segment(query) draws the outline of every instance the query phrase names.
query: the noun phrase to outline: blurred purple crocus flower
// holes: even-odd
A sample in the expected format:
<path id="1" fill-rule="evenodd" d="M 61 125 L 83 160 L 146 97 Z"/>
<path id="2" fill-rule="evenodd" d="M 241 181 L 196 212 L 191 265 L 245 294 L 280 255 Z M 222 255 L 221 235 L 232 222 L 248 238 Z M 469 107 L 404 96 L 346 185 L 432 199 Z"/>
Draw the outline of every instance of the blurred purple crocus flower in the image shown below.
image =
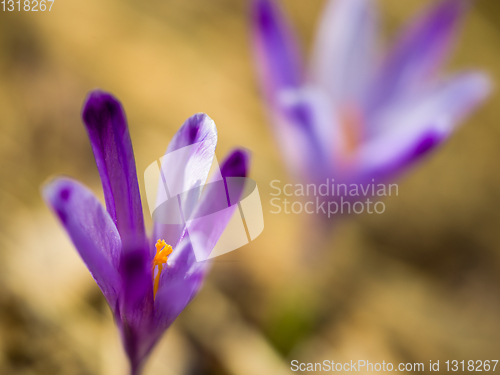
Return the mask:
<path id="1" fill-rule="evenodd" d="M 112 310 L 131 364 L 131 374 L 136 375 L 140 373 L 146 358 L 163 333 L 198 292 L 207 271 L 209 262 L 197 262 L 189 237 L 200 231 L 207 244 L 215 244 L 229 221 L 233 211 L 217 216 L 218 225 L 200 226 L 187 234 L 185 226 L 179 225 L 173 230 L 171 225 L 155 223 L 152 238 L 148 238 L 145 232 L 141 201 L 133 151 L 125 116 L 121 103 L 110 94 L 97 90 L 90 93 L 83 107 L 83 118 L 90 139 L 103 187 L 106 205 L 106 210 L 91 191 L 78 182 L 68 178 L 56 178 L 43 188 L 43 198 L 59 218 Z M 182 171 L 179 176 L 186 191 L 205 184 L 214 155 L 217 139 L 217 131 L 214 123 L 206 114 L 196 114 L 187 120 L 172 140 L 167 151 L 172 151 L 190 145 L 196 145 L 186 166 L 180 169 L 178 165 L 164 166 Z M 234 150 L 221 165 L 221 177 L 246 177 L 249 165 L 249 156 L 244 150 Z M 207 188 L 195 206 L 200 210 L 216 201 L 226 200 L 225 192 L 222 197 L 217 191 Z M 205 249 L 208 255 L 212 249 Z"/>
<path id="2" fill-rule="evenodd" d="M 291 173 L 299 180 L 324 183 L 326 178 L 334 178 L 336 182 L 361 183 L 375 179 L 387 181 L 440 145 L 452 134 L 458 123 L 486 98 L 490 90 L 489 79 L 479 72 L 464 72 L 447 77 L 438 74 L 448 56 L 460 21 L 467 8 L 466 2 L 459 0 L 442 0 L 414 20 L 400 32 L 395 45 L 386 53 L 381 56 L 377 38 L 377 16 L 374 2 L 369 0 L 334 0 L 328 1 L 319 26 L 310 64 L 305 69 L 294 33 L 274 0 L 254 0 L 252 10 L 252 37 L 261 84 L 277 138 Z"/>

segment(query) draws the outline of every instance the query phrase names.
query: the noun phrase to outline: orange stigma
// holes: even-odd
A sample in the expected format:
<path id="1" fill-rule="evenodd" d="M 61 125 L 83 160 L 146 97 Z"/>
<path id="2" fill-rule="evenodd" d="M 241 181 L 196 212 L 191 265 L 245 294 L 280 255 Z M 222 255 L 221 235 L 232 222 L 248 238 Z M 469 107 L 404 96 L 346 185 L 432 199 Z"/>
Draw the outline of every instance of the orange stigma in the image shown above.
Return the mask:
<path id="1" fill-rule="evenodd" d="M 360 111 L 353 106 L 346 105 L 343 109 L 340 114 L 340 123 L 341 131 L 343 138 L 343 146 L 342 155 L 347 159 L 351 158 L 352 156 L 357 150 L 360 144 L 362 124 L 363 120 Z"/>
<path id="2" fill-rule="evenodd" d="M 159 239 L 155 245 L 156 249 L 156 254 L 153 260 L 152 269 L 153 280 L 154 288 L 154 297 L 155 299 L 158 288 L 161 274 L 163 269 L 163 265 L 167 263 L 168 257 L 172 252 L 173 250 L 171 246 L 167 244 L 164 240 Z M 157 272 L 155 276 L 155 270 L 157 266 Z"/>

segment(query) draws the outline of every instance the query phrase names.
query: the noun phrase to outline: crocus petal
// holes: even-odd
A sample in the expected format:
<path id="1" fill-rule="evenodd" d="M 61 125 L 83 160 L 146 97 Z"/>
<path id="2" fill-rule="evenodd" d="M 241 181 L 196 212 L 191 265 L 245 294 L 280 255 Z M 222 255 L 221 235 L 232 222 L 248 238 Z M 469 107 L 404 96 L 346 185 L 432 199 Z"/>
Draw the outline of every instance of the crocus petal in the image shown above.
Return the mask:
<path id="1" fill-rule="evenodd" d="M 287 21 L 276 3 L 272 0 L 254 0 L 252 4 L 252 33 L 254 48 L 261 80 L 265 93 L 269 100 L 274 101 L 276 93 L 281 89 L 296 87 L 301 84 L 302 78 L 302 71 L 299 50 L 293 33 Z"/>
<path id="2" fill-rule="evenodd" d="M 177 194 L 180 198 L 180 205 L 185 219 L 190 216 L 195 205 L 199 198 L 208 176 L 214 158 L 217 141 L 217 130 L 214 122 L 207 114 L 199 113 L 189 118 L 178 131 L 169 145 L 161 166 L 163 177 L 169 191 L 169 199 L 176 199 Z M 155 222 L 152 240 L 163 239 L 172 246 L 176 245 L 184 228 L 184 223 L 164 224 Z M 165 201 L 166 188 L 161 180 L 158 192 L 158 201 Z M 164 206 L 159 208 L 167 210 L 173 206 Z M 169 215 L 171 212 L 162 212 L 163 215 Z"/>
<path id="3" fill-rule="evenodd" d="M 283 114 L 286 118 L 287 127 L 281 128 L 278 137 L 284 147 L 288 161 L 292 163 L 298 175 L 303 177 L 307 175 L 307 180 L 323 180 L 325 171 L 333 171 L 336 154 L 341 147 L 342 136 L 339 132 L 337 117 L 335 113 L 336 107 L 334 102 L 328 92 L 317 86 L 308 85 L 296 90 L 283 91 L 280 99 L 283 110 Z"/>
<path id="4" fill-rule="evenodd" d="M 87 129 L 102 183 L 103 187 L 107 210 L 114 221 L 122 239 L 124 250 L 142 247 L 145 242 L 145 233 L 139 188 L 132 145 L 124 112 L 120 102 L 110 94 L 96 89 L 89 94 L 84 105 L 82 116 Z"/>
<path id="5" fill-rule="evenodd" d="M 69 235 L 77 250 L 98 285 L 106 298 L 111 308 L 115 308 L 117 296 L 121 289 L 121 284 L 117 270 L 120 258 L 121 246 L 120 236 L 110 216 L 91 191 L 76 181 L 66 178 L 58 178 L 47 184 L 43 189 L 42 194 L 46 203 L 56 214 Z"/>
<path id="6" fill-rule="evenodd" d="M 441 128 L 438 123 L 431 123 L 432 126 L 427 127 L 423 132 L 416 134 L 412 137 L 408 137 L 399 132 L 386 137 L 383 139 L 365 145 L 360 153 L 358 160 L 360 167 L 355 176 L 350 176 L 351 179 L 357 183 L 362 183 L 372 179 L 381 180 L 387 180 L 393 177 L 403 169 L 429 152 L 446 140 L 450 135 Z"/>
<path id="7" fill-rule="evenodd" d="M 313 146 L 318 144 L 312 129 L 313 125 L 314 109 L 307 103 L 301 100 L 287 100 L 280 105 L 284 106 L 279 110 L 271 110 L 271 121 L 274 126 L 273 128 L 274 136 L 287 162 L 288 172 L 298 178 L 302 176 L 309 176 L 308 172 L 311 164 L 309 158 L 317 159 L 318 148 Z"/>
<path id="8" fill-rule="evenodd" d="M 443 0 L 410 25 L 403 33 L 399 41 L 388 57 L 382 68 L 381 72 L 371 89 L 367 109 L 369 117 L 378 109 L 383 107 L 392 101 L 406 95 L 411 94 L 423 87 L 428 80 L 441 67 L 449 53 L 458 23 L 467 8 L 465 2 L 461 0 Z"/>
<path id="9" fill-rule="evenodd" d="M 149 353 L 156 340 L 159 336 L 151 316 L 154 307 L 153 286 L 151 271 L 151 262 L 148 251 L 138 249 L 126 252 L 122 256 L 119 270 L 122 283 L 123 289 L 119 296 L 117 307 L 115 313 L 115 320 L 121 332 L 122 340 L 132 367 L 139 366 Z"/>
<path id="10" fill-rule="evenodd" d="M 358 101 L 376 65 L 376 39 L 377 31 L 376 12 L 371 0 L 329 0 L 320 22 L 315 43 L 310 71 L 312 82 L 328 91 L 336 103 Z"/>
<path id="11" fill-rule="evenodd" d="M 167 329 L 187 305 L 195 296 L 202 284 L 203 279 L 206 273 L 206 269 L 205 265 L 209 262 L 203 262 L 197 265 L 191 243 L 188 238 L 184 238 L 176 248 L 174 253 L 169 258 L 169 268 L 161 274 L 160 286 L 155 299 L 155 318 L 160 329 Z"/>
<path id="12" fill-rule="evenodd" d="M 221 207 L 225 207 L 224 212 L 216 216 L 215 220 L 201 220 L 191 227 L 174 250 L 168 261 L 168 266 L 162 273 L 155 303 L 163 304 L 165 311 L 179 311 L 172 304 L 181 306 L 180 301 L 171 301 L 161 302 L 162 295 L 169 295 L 163 290 L 167 287 L 170 291 L 172 284 L 180 284 L 179 288 L 191 290 L 190 297 L 185 300 L 187 305 L 199 287 L 210 263 L 209 261 L 197 262 L 192 243 L 205 247 L 204 251 L 209 254 L 219 239 L 236 209 L 236 205 L 244 189 L 244 184 L 221 185 L 212 179 L 205 189 L 194 216 L 200 218 L 218 211 Z M 245 150 L 238 149 L 230 153 L 221 166 L 221 174 L 224 180 L 235 178 L 242 178 L 247 176 L 249 168 L 249 155 Z"/>
<path id="13" fill-rule="evenodd" d="M 447 125 L 447 131 L 452 131 L 455 125 L 467 115 L 481 102 L 487 97 L 491 90 L 491 83 L 486 75 L 476 72 L 467 72 L 458 74 L 434 84 L 418 96 L 400 104 L 385 115 L 380 118 L 380 122 L 375 125 L 380 133 L 390 133 L 400 128 L 410 137 L 416 132 L 420 132 L 428 123 L 437 121 Z"/>
<path id="14" fill-rule="evenodd" d="M 439 85 L 431 91 L 424 93 L 419 101 L 409 103 L 398 110 L 392 117 L 386 119 L 387 125 L 380 130 L 380 135 L 363 147 L 360 153 L 358 162 L 363 168 L 362 174 L 367 175 L 371 178 L 382 175 L 389 175 L 421 157 L 448 138 L 458 124 L 487 97 L 490 91 L 490 80 L 481 73 L 466 73 L 454 77 Z"/>
<path id="15" fill-rule="evenodd" d="M 119 271 L 124 288 L 120 296 L 119 316 L 131 326 L 139 324 L 142 317 L 136 313 L 142 310 L 148 310 L 148 307 L 152 305 L 153 293 L 153 289 L 151 271 L 151 261 L 149 256 L 149 252 L 144 249 L 138 249 L 125 252 L 122 256 L 119 267 Z"/>
<path id="16" fill-rule="evenodd" d="M 171 195 L 185 193 L 182 197 L 194 201 L 192 202 L 183 202 L 183 208 L 188 210 L 188 212 L 184 212 L 185 216 L 189 216 L 194 205 L 197 201 L 208 176 L 213 160 L 217 143 L 217 129 L 214 121 L 207 115 L 203 113 L 199 113 L 190 117 L 181 127 L 174 137 L 169 145 L 165 156 L 169 157 L 171 153 L 175 152 L 175 157 L 164 159 L 162 163 L 162 168 Z"/>
<path id="17" fill-rule="evenodd" d="M 206 187 L 195 210 L 191 219 L 187 224 L 188 231 L 196 256 L 198 260 L 203 260 L 208 258 L 228 224 L 235 211 L 245 187 L 245 181 L 249 168 L 250 156 L 247 151 L 240 149 L 233 150 L 221 165 L 221 172 L 222 180 L 212 180 Z"/>

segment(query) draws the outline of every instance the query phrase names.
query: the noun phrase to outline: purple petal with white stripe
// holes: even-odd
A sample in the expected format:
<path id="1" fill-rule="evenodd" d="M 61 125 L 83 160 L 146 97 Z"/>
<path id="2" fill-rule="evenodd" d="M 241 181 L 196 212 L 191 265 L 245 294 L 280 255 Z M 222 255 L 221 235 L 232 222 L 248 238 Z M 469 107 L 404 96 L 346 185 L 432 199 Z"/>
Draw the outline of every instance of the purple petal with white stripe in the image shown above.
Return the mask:
<path id="1" fill-rule="evenodd" d="M 373 178 L 382 174 L 393 174 L 403 167 L 408 165 L 436 147 L 449 137 L 461 121 L 487 97 L 490 91 L 490 83 L 487 77 L 480 73 L 473 72 L 458 75 L 436 86 L 422 95 L 420 99 L 408 103 L 406 107 L 401 107 L 392 117 L 386 119 L 386 127 L 382 128 L 378 137 L 364 145 L 360 152 L 358 161 L 363 175 Z"/>
<path id="2" fill-rule="evenodd" d="M 161 275 L 160 284 L 156 298 L 155 305 L 160 314 L 159 319 L 168 326 L 191 300 L 199 289 L 210 264 L 209 261 L 197 262 L 192 243 L 203 243 L 208 254 L 209 254 L 219 239 L 236 209 L 236 204 L 244 189 L 244 184 L 233 185 L 230 194 L 230 202 L 232 206 L 228 209 L 226 189 L 215 182 L 211 182 L 205 189 L 195 213 L 196 218 L 219 212 L 221 202 L 225 203 L 226 208 L 215 220 L 203 221 L 191 228 L 189 232 L 189 240 L 186 234 L 169 258 L 168 267 Z M 243 150 L 237 149 L 229 154 L 221 166 L 221 174 L 224 179 L 246 177 L 249 169 L 249 153 Z M 173 292 L 173 284 L 177 290 L 187 291 L 182 293 Z"/>
<path id="3" fill-rule="evenodd" d="M 366 111 L 370 116 L 378 109 L 388 105 L 404 96 L 411 95 L 420 90 L 438 71 L 449 55 L 453 40 L 456 34 L 458 24 L 467 8 L 465 1 L 459 0 L 443 0 L 409 25 L 407 29 L 403 31 L 400 39 L 385 61 L 379 76 L 371 89 Z"/>
<path id="4" fill-rule="evenodd" d="M 184 212 L 184 217 L 189 217 L 200 196 L 203 187 L 206 181 L 214 158 L 217 141 L 217 130 L 214 122 L 207 114 L 199 113 L 189 118 L 178 131 L 169 145 L 164 158 L 162 160 L 162 172 L 170 191 L 170 195 L 175 199 L 175 195 L 179 195 L 181 200 L 180 204 Z M 173 246 L 177 245 L 185 224 L 162 224 L 155 221 L 152 240 L 154 244 L 158 238 L 164 239 Z M 166 191 L 162 180 L 158 192 L 160 201 L 164 201 L 160 196 Z M 165 205 L 165 209 L 170 208 Z M 165 215 L 170 214 L 166 211 Z M 150 247 L 154 250 L 154 246 Z"/>
<path id="5" fill-rule="evenodd" d="M 335 103 L 352 102 L 360 99 L 377 64 L 377 22 L 376 11 L 371 0 L 331 0 L 328 1 L 317 32 L 310 69 L 310 75 L 313 83 L 327 90 Z"/>

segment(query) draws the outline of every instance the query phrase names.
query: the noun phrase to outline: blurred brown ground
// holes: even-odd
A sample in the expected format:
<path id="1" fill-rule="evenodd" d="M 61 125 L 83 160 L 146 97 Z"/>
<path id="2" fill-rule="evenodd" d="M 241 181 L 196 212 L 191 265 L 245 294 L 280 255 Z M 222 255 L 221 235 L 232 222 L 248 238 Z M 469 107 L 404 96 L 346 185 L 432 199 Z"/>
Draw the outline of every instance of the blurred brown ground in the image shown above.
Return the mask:
<path id="1" fill-rule="evenodd" d="M 56 1 L 50 13 L 0 12 L 0 374 L 126 374 L 126 364 L 112 318 L 99 291 L 59 225 L 40 200 L 39 188 L 49 175 L 70 174 L 102 194 L 88 141 L 79 117 L 82 102 L 88 90 L 97 87 L 113 92 L 123 103 L 128 116 L 140 179 L 145 168 L 163 153 L 171 137 L 186 118 L 195 112 L 206 112 L 216 121 L 219 131 L 218 160 L 237 144 L 253 150 L 252 177 L 258 182 L 265 213 L 265 231 L 254 243 L 217 259 L 205 288 L 174 324 L 153 354 L 144 374 L 288 374 L 292 358 L 304 362 L 366 360 L 374 362 L 425 362 L 439 360 L 499 359 L 500 341 L 500 164 L 500 97 L 497 93 L 454 135 L 450 142 L 400 179 L 399 197 L 388 199 L 384 215 L 354 217 L 336 225 L 329 242 L 318 247 L 303 216 L 270 214 L 270 180 L 288 181 L 265 119 L 253 71 L 246 18 L 247 4 L 244 0 Z M 467 20 L 450 69 L 481 67 L 498 83 L 500 71 L 500 2 L 493 0 L 478 1 Z M 286 0 L 282 1 L 308 51 L 323 1 Z M 384 31 L 389 36 L 428 1 L 380 0 Z M 314 272 L 304 271 L 322 251 L 325 258 Z M 303 274 L 317 276 L 299 284 Z"/>

